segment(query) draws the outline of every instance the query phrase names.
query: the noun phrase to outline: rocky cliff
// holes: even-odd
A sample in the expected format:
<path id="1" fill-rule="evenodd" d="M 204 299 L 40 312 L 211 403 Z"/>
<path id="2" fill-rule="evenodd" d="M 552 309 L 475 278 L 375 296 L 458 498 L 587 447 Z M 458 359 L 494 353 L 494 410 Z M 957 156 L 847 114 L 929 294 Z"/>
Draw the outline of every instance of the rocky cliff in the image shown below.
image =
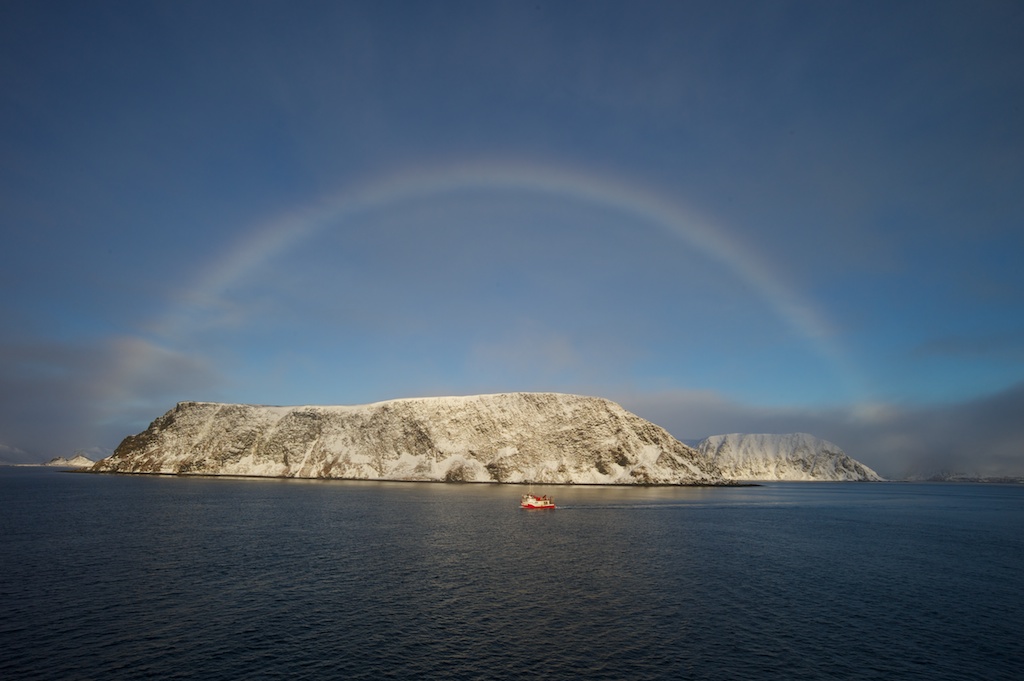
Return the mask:
<path id="1" fill-rule="evenodd" d="M 715 464 L 725 478 L 735 480 L 765 481 L 769 480 L 788 481 L 817 480 L 842 481 L 877 481 L 882 479 L 876 472 L 848 456 L 835 444 L 804 433 L 788 434 L 740 434 L 718 435 L 707 438 L 697 445 L 697 451 L 710 462 Z"/>
<path id="2" fill-rule="evenodd" d="M 277 407 L 195 402 L 181 402 L 139 434 L 127 437 L 111 456 L 98 462 L 92 470 L 102 472 L 237 475 L 288 477 L 481 482 L 531 482 L 591 484 L 711 484 L 723 482 L 715 463 L 672 437 L 667 431 L 601 398 L 545 393 L 510 393 L 461 397 L 403 399 L 358 406 Z"/>

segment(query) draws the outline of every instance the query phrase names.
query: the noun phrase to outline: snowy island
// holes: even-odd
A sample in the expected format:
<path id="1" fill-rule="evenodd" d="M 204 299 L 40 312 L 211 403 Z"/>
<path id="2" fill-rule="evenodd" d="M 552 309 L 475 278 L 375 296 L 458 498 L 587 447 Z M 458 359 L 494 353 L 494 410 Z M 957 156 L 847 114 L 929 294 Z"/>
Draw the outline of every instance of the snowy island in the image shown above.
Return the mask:
<path id="1" fill-rule="evenodd" d="M 503 483 L 712 485 L 744 480 L 790 479 L 839 480 L 879 480 L 876 473 L 849 458 L 835 445 L 807 436 L 752 436 L 760 439 L 748 441 L 730 435 L 714 444 L 711 437 L 694 449 L 677 440 L 664 429 L 602 398 L 552 393 L 507 393 L 490 395 L 401 399 L 356 406 L 310 406 L 282 407 L 185 401 L 154 421 L 144 432 L 125 438 L 112 455 L 90 467 L 92 472 Z M 753 442 L 766 446 L 765 455 L 786 460 L 774 466 L 753 454 Z"/>
<path id="2" fill-rule="evenodd" d="M 42 465 L 53 467 L 74 468 L 89 468 L 94 466 L 95 462 L 82 454 L 78 454 L 70 459 L 60 456 L 54 458 Z"/>
<path id="3" fill-rule="evenodd" d="M 805 433 L 787 434 L 733 434 L 712 436 L 701 441 L 696 448 L 699 453 L 714 462 L 726 479 L 745 480 L 809 481 L 814 480 L 847 481 L 882 481 L 881 477 L 873 470 L 848 456 L 837 445 Z"/>

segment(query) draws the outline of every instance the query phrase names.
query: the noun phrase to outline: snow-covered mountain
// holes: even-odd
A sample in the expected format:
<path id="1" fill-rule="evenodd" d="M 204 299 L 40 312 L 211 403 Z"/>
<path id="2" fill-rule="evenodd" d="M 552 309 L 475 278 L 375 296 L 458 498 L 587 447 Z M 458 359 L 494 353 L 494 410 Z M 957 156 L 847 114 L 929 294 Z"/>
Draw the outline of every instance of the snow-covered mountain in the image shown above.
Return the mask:
<path id="1" fill-rule="evenodd" d="M 152 423 L 146 431 L 126 438 L 111 456 L 98 462 L 92 470 L 102 472 L 243 475 L 323 478 L 487 482 L 530 482 L 592 484 L 711 484 L 723 482 L 713 461 L 675 439 L 668 432 L 605 399 L 552 393 L 508 393 L 459 397 L 401 399 L 360 406 L 320 406 L 278 407 L 184 401 Z"/>
<path id="2" fill-rule="evenodd" d="M 87 468 L 93 466 L 96 462 L 80 454 L 70 459 L 59 456 L 52 459 L 43 465 L 56 467 L 75 468 Z"/>
<path id="3" fill-rule="evenodd" d="M 781 480 L 790 481 L 813 480 L 848 481 L 877 481 L 882 479 L 876 472 L 848 456 L 835 444 L 804 433 L 787 434 L 733 434 L 712 436 L 701 441 L 697 446 L 697 451 L 716 465 L 724 477 L 731 480 Z"/>

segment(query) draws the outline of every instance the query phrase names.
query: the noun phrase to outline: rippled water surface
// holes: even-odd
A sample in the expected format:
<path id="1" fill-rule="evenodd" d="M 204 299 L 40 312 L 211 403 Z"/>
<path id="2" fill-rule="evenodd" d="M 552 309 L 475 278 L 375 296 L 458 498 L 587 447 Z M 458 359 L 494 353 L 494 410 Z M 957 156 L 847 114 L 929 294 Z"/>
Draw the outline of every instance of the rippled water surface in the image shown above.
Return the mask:
<path id="1" fill-rule="evenodd" d="M 0 679 L 353 679 L 388 678 L 505 679 L 524 674 L 553 679 L 1019 679 L 1024 650 L 1024 488 L 1015 486 L 931 484 L 782 484 L 737 488 L 544 488 L 561 506 L 557 511 L 522 511 L 516 506 L 523 488 L 514 486 L 264 480 L 87 475 L 28 468 L 0 468 Z"/>

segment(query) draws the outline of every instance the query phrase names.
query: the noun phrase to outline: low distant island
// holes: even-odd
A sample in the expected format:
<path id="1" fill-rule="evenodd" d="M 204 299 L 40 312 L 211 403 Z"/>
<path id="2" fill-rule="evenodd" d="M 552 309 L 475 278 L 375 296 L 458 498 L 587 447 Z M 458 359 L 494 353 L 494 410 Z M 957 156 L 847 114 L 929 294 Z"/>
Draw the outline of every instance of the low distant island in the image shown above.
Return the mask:
<path id="1" fill-rule="evenodd" d="M 399 399 L 358 406 L 307 406 L 285 407 L 182 401 L 139 434 L 126 437 L 113 454 L 87 469 L 93 472 L 188 475 L 207 475 L 457 482 L 633 485 L 714 485 L 756 480 L 881 480 L 874 471 L 847 456 L 835 445 L 806 434 L 714 436 L 693 448 L 677 440 L 665 430 L 606 399 L 568 394 L 520 392 L 473 396 Z"/>
<path id="2" fill-rule="evenodd" d="M 67 468 L 90 468 L 95 465 L 95 462 L 82 454 L 78 454 L 70 459 L 62 456 L 55 457 L 44 464 L 45 466 Z"/>

